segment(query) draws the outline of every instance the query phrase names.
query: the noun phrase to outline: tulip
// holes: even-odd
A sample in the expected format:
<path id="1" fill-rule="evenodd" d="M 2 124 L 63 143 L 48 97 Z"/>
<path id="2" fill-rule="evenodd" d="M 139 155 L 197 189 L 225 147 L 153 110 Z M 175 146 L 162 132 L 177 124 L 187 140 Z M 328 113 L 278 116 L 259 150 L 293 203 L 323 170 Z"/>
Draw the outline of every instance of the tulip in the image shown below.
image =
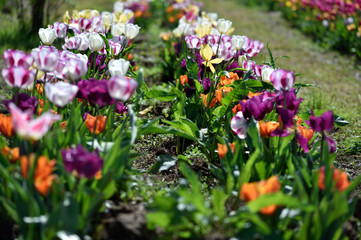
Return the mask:
<path id="1" fill-rule="evenodd" d="M 12 122 L 12 117 L 10 116 L 5 116 L 4 114 L 0 114 L 0 133 L 2 134 L 6 137 L 12 137 L 14 134 L 15 133 Z"/>
<path id="2" fill-rule="evenodd" d="M 248 128 L 249 122 L 243 115 L 242 111 L 239 111 L 231 120 L 231 128 L 234 133 L 241 139 L 245 139 L 247 135 Z"/>
<path id="3" fill-rule="evenodd" d="M 332 181 L 335 186 L 336 189 L 341 192 L 347 189 L 351 184 L 348 179 L 347 173 L 342 171 L 338 169 L 331 169 L 332 171 Z M 325 184 L 325 168 L 326 167 L 322 166 L 319 173 L 318 184 L 319 188 L 324 191 L 326 189 Z"/>
<path id="4" fill-rule="evenodd" d="M 124 3 L 122 2 L 115 2 L 113 7 L 114 13 L 119 13 L 123 12 L 124 8 Z"/>
<path id="5" fill-rule="evenodd" d="M 42 138 L 47 132 L 50 128 L 53 122 L 61 119 L 61 115 L 56 115 L 48 112 L 43 114 L 38 118 L 34 119 L 32 113 L 28 111 L 22 112 L 15 104 L 11 103 L 9 105 L 9 109 L 12 116 L 12 121 L 15 131 L 20 137 L 27 138 L 33 140 L 38 140 Z"/>
<path id="6" fill-rule="evenodd" d="M 105 44 L 103 40 L 99 34 L 92 34 L 89 39 L 90 45 L 90 49 L 94 51 L 99 51 L 103 49 Z"/>
<path id="7" fill-rule="evenodd" d="M 201 48 L 200 53 L 203 59 L 205 61 L 201 63 L 207 67 L 209 67 L 213 74 L 215 72 L 215 68 L 214 68 L 213 64 L 217 64 L 221 63 L 224 59 L 222 58 L 218 58 L 211 60 L 213 55 L 213 52 L 211 47 L 207 44 L 208 45 L 202 45 Z"/>
<path id="8" fill-rule="evenodd" d="M 108 81 L 105 79 L 100 80 L 94 79 L 90 79 L 88 80 L 83 80 L 78 82 L 78 84 L 79 90 L 77 95 L 79 98 L 83 98 L 87 100 L 90 104 L 94 105 L 98 105 L 99 107 L 103 107 L 107 105 L 111 105 L 115 103 L 117 101 L 109 95 L 108 86 L 107 88 Z"/>
<path id="9" fill-rule="evenodd" d="M 18 147 L 16 147 L 12 149 L 6 146 L 5 146 L 1 148 L 1 154 L 12 163 L 16 163 L 18 159 L 19 161 L 20 155 L 20 148 Z"/>
<path id="10" fill-rule="evenodd" d="M 62 74 L 64 78 L 69 80 L 72 81 L 79 80 L 82 76 L 86 74 L 88 69 L 87 65 L 87 61 L 84 60 L 79 58 L 74 58 L 76 59 L 71 59 L 67 62 L 62 70 Z"/>
<path id="11" fill-rule="evenodd" d="M 217 99 L 213 96 L 215 95 L 205 94 L 201 94 L 201 98 L 203 106 L 205 107 L 212 108 L 216 105 L 217 101 Z M 208 97 L 210 95 L 211 98 L 210 103 Z"/>
<path id="12" fill-rule="evenodd" d="M 208 22 L 202 22 L 204 23 L 199 23 L 196 28 L 195 31 L 197 34 L 198 38 L 202 38 L 206 35 L 210 35 L 212 30 L 212 25 Z"/>
<path id="13" fill-rule="evenodd" d="M 109 46 L 111 50 L 114 54 L 114 56 L 117 56 L 122 50 L 122 45 L 120 43 L 114 42 L 111 40 L 109 40 Z"/>
<path id="14" fill-rule="evenodd" d="M 200 49 L 201 47 L 201 41 L 198 37 L 194 36 L 191 36 L 189 35 L 185 37 L 185 40 L 187 44 L 187 47 L 190 49 Z"/>
<path id="15" fill-rule="evenodd" d="M 291 71 L 287 71 L 282 69 L 278 69 L 273 72 L 270 77 L 270 80 L 274 86 L 275 89 L 279 91 L 286 91 L 290 90 L 293 86 L 295 80 L 295 76 L 293 72 Z"/>
<path id="16" fill-rule="evenodd" d="M 2 75 L 5 81 L 9 86 L 13 87 L 17 87 L 23 89 L 25 89 L 29 87 L 34 82 L 35 76 L 35 71 L 33 70 L 29 70 L 23 67 L 12 67 L 10 68 L 6 68 L 2 69 Z"/>
<path id="17" fill-rule="evenodd" d="M 28 179 L 29 173 L 30 172 L 34 171 L 33 178 L 34 183 L 35 187 L 40 194 L 44 196 L 46 196 L 51 186 L 54 179 L 56 178 L 55 175 L 51 174 L 56 164 L 56 160 L 51 160 L 50 162 L 46 156 L 39 156 L 36 162 L 36 166 L 35 171 L 31 169 L 34 167 L 35 161 L 35 154 L 31 154 L 29 158 L 25 156 L 21 156 L 21 171 L 25 179 Z"/>
<path id="18" fill-rule="evenodd" d="M 238 62 L 239 66 L 243 66 L 244 63 L 248 61 L 247 56 L 243 55 L 242 55 L 238 57 Z"/>
<path id="19" fill-rule="evenodd" d="M 105 28 L 108 29 L 109 29 L 111 25 L 113 22 L 113 17 L 112 13 L 107 12 L 103 12 L 101 17 L 101 21 Z"/>
<path id="20" fill-rule="evenodd" d="M 140 30 L 140 27 L 138 25 L 132 24 L 126 24 L 125 27 L 124 34 L 127 39 L 134 39 L 138 34 Z"/>
<path id="21" fill-rule="evenodd" d="M 328 111 L 324 113 L 319 117 L 315 117 L 314 114 L 313 110 L 312 113 L 312 117 L 311 115 L 309 121 L 305 121 L 314 131 L 319 132 L 328 131 L 332 130 L 332 129 L 334 125 L 334 117 L 332 111 Z"/>
<path id="22" fill-rule="evenodd" d="M 217 21 L 217 25 L 218 31 L 222 34 L 226 34 L 230 29 L 232 25 L 232 22 L 224 19 L 222 18 Z"/>
<path id="23" fill-rule="evenodd" d="M 271 194 L 280 191 L 281 185 L 279 181 L 277 176 L 273 176 L 269 178 L 269 179 L 258 182 L 248 183 L 243 183 L 241 189 L 239 198 L 248 202 L 252 201 L 263 195 Z M 276 211 L 277 207 L 276 205 L 271 205 L 269 206 L 264 208 L 259 211 L 263 214 L 267 215 L 271 215 Z"/>
<path id="24" fill-rule="evenodd" d="M 3 103 L 8 109 L 10 104 L 11 103 L 15 103 L 17 107 L 21 109 L 23 111 L 29 110 L 35 114 L 39 102 L 36 97 L 30 97 L 28 94 L 24 93 L 18 93 L 17 95 L 13 96 L 14 97 L 10 100 L 4 100 Z"/>
<path id="25" fill-rule="evenodd" d="M 239 51 L 245 47 L 247 43 L 248 39 L 246 36 L 243 36 L 235 35 L 233 36 L 232 37 L 232 44 L 234 48 L 238 51 Z"/>
<path id="26" fill-rule="evenodd" d="M 86 150 L 82 145 L 79 145 L 75 148 L 65 149 L 61 150 L 61 153 L 65 167 L 66 171 L 70 173 L 75 173 L 82 177 L 90 178 L 94 178 L 98 172 L 102 170 L 103 164 L 103 160 L 99 155 L 97 151 L 91 153 Z"/>
<path id="27" fill-rule="evenodd" d="M 85 124 L 88 129 L 91 133 L 95 133 L 97 135 L 103 132 L 105 128 L 106 124 L 106 119 L 108 118 L 101 115 L 95 117 L 89 114 L 87 114 L 85 122 Z"/>
<path id="28" fill-rule="evenodd" d="M 115 112 L 121 115 L 123 115 L 127 114 L 128 110 L 128 109 L 122 102 L 118 102 L 116 105 Z"/>
<path id="29" fill-rule="evenodd" d="M 50 51 L 47 49 L 41 49 L 37 48 L 32 50 L 32 55 L 34 58 L 36 65 L 37 68 L 42 71 L 47 72 L 51 72 L 55 70 L 58 64 L 59 58 L 58 52 Z"/>
<path id="30" fill-rule="evenodd" d="M 88 19 L 82 18 L 81 18 L 78 23 L 78 27 L 79 26 L 81 30 L 88 31 L 91 29 L 92 25 L 92 21 Z"/>
<path id="31" fill-rule="evenodd" d="M 270 67 L 265 65 L 265 66 L 262 67 L 261 73 L 262 81 L 268 82 L 272 81 L 270 80 L 271 78 L 271 74 L 275 71 L 274 69 Z"/>
<path id="32" fill-rule="evenodd" d="M 12 67 L 16 67 L 20 66 L 28 69 L 33 63 L 33 57 L 30 55 L 28 55 L 22 51 L 18 50 L 14 50 L 8 49 L 9 50 L 5 50 L 2 56 L 5 62 L 6 67 L 8 68 Z"/>
<path id="33" fill-rule="evenodd" d="M 224 95 L 225 97 L 229 92 L 233 91 L 233 88 L 231 87 L 222 87 L 220 88 L 215 91 L 215 95 L 217 100 L 219 104 L 221 104 L 221 100 L 222 100 Z"/>
<path id="34" fill-rule="evenodd" d="M 117 99 L 122 101 L 126 101 L 131 97 L 137 86 L 137 82 L 131 78 L 122 76 L 116 76 L 111 78 L 110 78 L 107 85 L 109 93 L 112 98 Z"/>
<path id="35" fill-rule="evenodd" d="M 217 147 L 218 154 L 221 159 L 224 159 L 228 152 L 228 148 L 229 145 L 229 147 L 234 155 L 235 151 L 235 143 L 229 144 L 228 146 L 227 145 L 223 145 L 219 143 L 218 144 L 218 149 Z"/>
<path id="36" fill-rule="evenodd" d="M 130 62 L 123 59 L 116 60 L 112 59 L 109 63 L 108 65 L 108 69 L 112 77 L 117 76 L 124 76 L 126 75 L 129 68 Z"/>
<path id="37" fill-rule="evenodd" d="M 125 25 L 123 24 L 121 24 L 113 23 L 111 27 L 111 33 L 113 37 L 116 37 L 121 35 L 124 34 L 125 29 Z"/>
<path id="38" fill-rule="evenodd" d="M 53 84 L 47 83 L 46 83 L 44 88 L 46 96 L 49 100 L 57 106 L 59 107 L 63 107 L 72 101 L 73 99 L 76 95 L 78 91 L 78 86 L 70 84 L 71 83 L 61 82 L 57 82 Z"/>
<path id="39" fill-rule="evenodd" d="M 55 30 L 55 34 L 56 38 L 65 38 L 67 35 L 68 25 L 64 23 L 55 22 L 51 27 L 51 28 Z"/>
<path id="40" fill-rule="evenodd" d="M 77 50 L 79 47 L 81 43 L 82 39 L 79 37 L 70 37 L 72 38 L 65 39 L 65 44 L 63 45 L 63 49 Z"/>
<path id="41" fill-rule="evenodd" d="M 262 137 L 267 138 L 271 137 L 271 133 L 278 128 L 279 128 L 279 124 L 278 122 L 270 121 L 267 122 L 261 121 L 259 123 L 259 130 Z"/>
<path id="42" fill-rule="evenodd" d="M 46 28 L 48 29 L 40 28 L 38 33 L 41 40 L 45 45 L 50 45 L 54 42 L 56 35 L 56 31 L 54 29 Z"/>

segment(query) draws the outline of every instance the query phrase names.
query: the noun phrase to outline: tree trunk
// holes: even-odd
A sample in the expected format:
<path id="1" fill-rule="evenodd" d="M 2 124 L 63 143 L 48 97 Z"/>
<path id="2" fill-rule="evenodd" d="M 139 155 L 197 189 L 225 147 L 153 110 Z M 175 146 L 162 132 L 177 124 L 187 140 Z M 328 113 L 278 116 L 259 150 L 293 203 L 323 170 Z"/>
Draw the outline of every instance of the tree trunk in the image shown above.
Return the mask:
<path id="1" fill-rule="evenodd" d="M 43 27 L 44 9 L 46 0 L 32 0 L 32 30 L 31 28 L 32 33 L 37 33 L 39 29 L 39 28 Z"/>

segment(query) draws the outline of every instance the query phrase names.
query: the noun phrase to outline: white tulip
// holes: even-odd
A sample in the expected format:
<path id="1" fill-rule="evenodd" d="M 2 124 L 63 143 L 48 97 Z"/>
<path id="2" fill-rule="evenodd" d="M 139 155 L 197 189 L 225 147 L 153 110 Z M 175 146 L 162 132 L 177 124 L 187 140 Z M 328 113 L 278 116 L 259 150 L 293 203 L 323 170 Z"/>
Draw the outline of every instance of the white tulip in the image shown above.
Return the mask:
<path id="1" fill-rule="evenodd" d="M 124 8 L 124 3 L 122 2 L 117 2 L 115 3 L 113 9 L 115 14 L 116 13 L 123 12 Z"/>
<path id="2" fill-rule="evenodd" d="M 247 37 L 243 36 L 235 35 L 233 36 L 232 37 L 232 44 L 234 48 L 238 51 L 244 48 L 247 41 Z"/>
<path id="3" fill-rule="evenodd" d="M 119 24 L 113 23 L 111 27 L 111 33 L 113 37 L 119 36 L 123 34 L 124 34 L 125 29 L 125 25 L 123 24 Z"/>
<path id="4" fill-rule="evenodd" d="M 134 39 L 138 34 L 140 30 L 140 27 L 138 25 L 134 24 L 126 24 L 125 27 L 124 36 L 125 34 L 126 38 L 130 39 Z"/>
<path id="5" fill-rule="evenodd" d="M 90 45 L 91 50 L 95 51 L 99 51 L 103 49 L 104 48 L 104 44 L 105 44 L 103 40 L 99 34 L 92 34 L 89 39 Z"/>
<path id="6" fill-rule="evenodd" d="M 218 17 L 218 14 L 216 13 L 207 13 L 207 16 L 213 21 L 217 21 Z"/>
<path id="7" fill-rule="evenodd" d="M 91 13 L 91 17 L 96 17 L 100 15 L 99 11 L 97 10 L 91 10 L 90 15 Z"/>
<path id="8" fill-rule="evenodd" d="M 54 29 L 46 28 L 48 29 L 40 28 L 38 33 L 41 40 L 45 45 L 50 45 L 54 42 L 56 35 L 56 31 Z"/>
<path id="9" fill-rule="evenodd" d="M 47 83 L 46 82 L 44 89 L 46 97 L 53 103 L 57 106 L 59 107 L 63 107 L 72 101 L 76 95 L 78 91 L 78 86 L 69 83 L 63 82 L 57 82 L 53 84 Z"/>
<path id="10" fill-rule="evenodd" d="M 275 71 L 273 68 L 267 66 L 263 66 L 262 69 L 261 74 L 262 80 L 266 82 L 270 82 L 270 78 L 271 74 Z"/>
<path id="11" fill-rule="evenodd" d="M 108 65 L 108 69 L 112 77 L 117 76 L 124 76 L 126 75 L 129 68 L 130 62 L 123 59 L 115 60 L 114 59 L 110 61 Z"/>
<path id="12" fill-rule="evenodd" d="M 106 12 L 102 12 L 102 23 L 108 30 L 113 22 L 113 17 L 112 13 Z"/>
<path id="13" fill-rule="evenodd" d="M 218 31 L 222 34 L 226 34 L 228 32 L 232 25 L 232 22 L 224 19 L 222 18 L 217 21 L 217 25 Z"/>
<path id="14" fill-rule="evenodd" d="M 239 66 L 242 67 L 243 63 L 249 60 L 247 58 L 245 55 L 241 55 L 243 56 L 239 56 L 238 61 Z"/>

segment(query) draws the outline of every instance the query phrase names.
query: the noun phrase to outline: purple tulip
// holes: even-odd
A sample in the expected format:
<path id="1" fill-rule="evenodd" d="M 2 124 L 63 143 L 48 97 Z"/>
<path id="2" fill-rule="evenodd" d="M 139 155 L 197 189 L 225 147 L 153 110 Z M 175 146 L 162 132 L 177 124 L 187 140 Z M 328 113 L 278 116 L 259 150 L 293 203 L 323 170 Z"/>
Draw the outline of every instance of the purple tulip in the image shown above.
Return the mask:
<path id="1" fill-rule="evenodd" d="M 298 142 L 305 153 L 308 153 L 309 151 L 308 143 L 308 139 L 304 137 L 300 134 L 297 134 L 297 138 Z"/>
<path id="2" fill-rule="evenodd" d="M 33 63 L 33 57 L 30 55 L 28 55 L 24 52 L 19 50 L 15 50 L 7 49 L 9 50 L 5 50 L 2 56 L 5 62 L 6 68 L 15 67 L 21 66 L 28 69 Z"/>
<path id="3" fill-rule="evenodd" d="M 326 136 L 326 141 L 328 145 L 328 149 L 330 153 L 335 153 L 336 151 L 336 141 L 331 138 L 332 137 Z"/>
<path id="4" fill-rule="evenodd" d="M 14 103 L 20 110 L 24 111 L 29 110 L 34 114 L 36 113 L 36 110 L 39 103 L 36 97 L 30 97 L 28 94 L 24 93 L 17 93 L 19 94 L 15 96 L 10 100 L 4 100 L 3 103 L 9 110 L 9 107 L 10 103 Z"/>
<path id="5" fill-rule="evenodd" d="M 104 160 L 98 155 L 100 154 L 96 151 L 91 153 L 86 150 L 82 145 L 78 145 L 76 148 L 72 148 L 67 150 L 63 149 L 61 151 L 62 156 L 66 171 L 70 173 L 76 172 L 79 176 L 88 178 L 92 178 L 102 169 Z"/>
<path id="6" fill-rule="evenodd" d="M 294 121 L 295 113 L 291 110 L 281 107 L 277 107 L 276 110 L 280 117 L 283 125 L 283 128 L 281 129 L 277 129 L 271 133 L 271 136 L 277 136 L 284 137 L 289 136 L 290 132 L 289 133 L 288 128 L 292 128 L 294 125 Z M 301 140 L 303 144 L 303 140 L 301 138 Z"/>
<path id="7" fill-rule="evenodd" d="M 67 39 L 65 39 L 65 44 L 63 45 L 63 49 L 76 50 L 78 50 L 82 41 L 82 38 L 78 37 L 71 37 Z"/>
<path id="8" fill-rule="evenodd" d="M 210 79 L 206 77 L 207 78 L 204 78 L 202 83 L 204 91 L 204 94 L 208 94 L 209 93 L 211 84 L 211 80 Z"/>
<path id="9" fill-rule="evenodd" d="M 319 117 L 315 117 L 314 114 L 313 110 L 312 113 L 312 117 L 311 115 L 309 121 L 305 121 L 313 130 L 318 132 L 329 131 L 333 128 L 334 122 L 334 117 L 332 111 L 328 111 L 324 113 Z"/>
<path id="10" fill-rule="evenodd" d="M 113 104 L 117 101 L 116 100 L 112 98 L 109 94 L 107 86 L 108 81 L 105 79 L 100 80 L 94 79 L 91 79 L 87 80 L 82 80 L 78 82 L 79 91 L 78 92 L 77 97 L 86 99 L 90 104 L 95 105 L 99 105 L 97 106 L 102 107 Z"/>
<path id="11" fill-rule="evenodd" d="M 295 76 L 293 72 L 291 71 L 287 71 L 283 69 L 280 69 L 276 70 L 271 74 L 270 79 L 273 84 L 275 89 L 279 91 L 287 91 L 291 89 L 292 88 L 295 81 Z"/>
<path id="12" fill-rule="evenodd" d="M 58 52 L 54 51 L 50 51 L 45 48 L 46 49 L 42 49 L 38 48 L 32 50 L 32 55 L 34 58 L 37 68 L 45 72 L 51 72 L 55 70 L 58 64 L 59 59 L 59 55 Z"/>
<path id="13" fill-rule="evenodd" d="M 115 112 L 121 115 L 123 115 L 127 114 L 128 110 L 128 109 L 122 102 L 118 102 L 116 105 Z"/>
<path id="14" fill-rule="evenodd" d="M 24 89 L 30 86 L 34 82 L 35 76 L 35 71 L 33 70 L 29 70 L 23 67 L 19 66 L 18 67 L 14 67 L 6 68 L 2 69 L 2 75 L 5 81 L 9 86 L 13 87 L 17 87 L 23 89 Z"/>
<path id="15" fill-rule="evenodd" d="M 55 22 L 51 27 L 51 28 L 55 30 L 56 39 L 57 38 L 65 38 L 67 35 L 68 25 L 64 23 Z"/>
<path id="16" fill-rule="evenodd" d="M 188 48 L 191 49 L 200 49 L 201 47 L 201 41 L 197 36 L 193 35 L 189 35 L 185 37 L 185 40 Z"/>
<path id="17" fill-rule="evenodd" d="M 265 115 L 273 110 L 273 103 L 274 103 L 272 99 L 263 99 L 263 98 L 264 97 L 261 95 L 253 97 L 252 98 L 245 102 L 241 101 L 240 102 L 243 114 L 246 119 L 250 119 L 252 115 L 257 121 L 264 119 Z"/>
<path id="18" fill-rule="evenodd" d="M 290 110 L 294 111 L 295 115 L 298 112 L 299 106 L 303 99 L 301 98 L 297 98 L 294 87 L 290 91 L 282 92 L 276 97 L 277 106 L 278 105 L 280 105 L 285 107 Z M 286 106 L 283 105 L 287 104 L 286 105 Z"/>

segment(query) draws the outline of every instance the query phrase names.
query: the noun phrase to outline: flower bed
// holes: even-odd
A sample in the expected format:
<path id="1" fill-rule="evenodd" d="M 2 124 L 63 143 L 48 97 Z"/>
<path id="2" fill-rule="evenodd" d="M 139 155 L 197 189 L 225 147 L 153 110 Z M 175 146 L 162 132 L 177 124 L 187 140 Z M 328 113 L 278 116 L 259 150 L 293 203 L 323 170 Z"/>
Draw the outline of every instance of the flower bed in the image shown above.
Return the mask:
<path id="1" fill-rule="evenodd" d="M 50 28 L 38 30 L 42 45 L 32 50 L 29 54 L 16 50 L 5 51 L 3 55 L 6 65 L 2 72 L 3 77 L 12 90 L 12 95 L 5 103 L 10 114 L 0 115 L 1 146 L 0 167 L 2 222 L 17 224 L 22 238 L 37 239 L 99 237 L 98 226 L 109 229 L 108 215 L 118 210 L 110 203 L 119 201 L 133 209 L 135 199 L 146 206 L 146 212 L 136 207 L 139 214 L 146 214 L 147 228 L 134 219 L 135 230 L 130 238 L 180 238 L 202 239 L 215 233 L 224 238 L 284 238 L 288 239 L 339 238 L 344 235 L 343 224 L 354 214 L 356 200 L 349 195 L 358 185 L 360 177 L 350 181 L 347 173 L 333 166 L 337 148 L 329 133 L 337 122 L 332 112 L 300 112 L 299 107 L 304 99 L 297 97 L 298 90 L 306 85 L 297 82 L 297 77 L 292 71 L 278 68 L 270 50 L 262 43 L 244 36 L 232 35 L 232 22 L 218 17 L 216 13 L 203 13 L 200 5 L 190 0 L 160 3 L 136 2 L 114 4 L 114 13 L 89 10 L 66 12 L 62 23 L 54 23 Z M 134 40 L 142 29 L 134 21 L 149 29 L 151 24 L 145 19 L 173 28 L 161 34 L 164 44 L 162 67 L 168 81 L 162 86 L 148 86 L 142 71 L 132 57 L 138 53 Z M 157 162 L 147 171 L 147 175 L 166 174 L 176 167 L 180 172 L 171 186 L 141 178 L 141 174 L 135 167 L 139 159 L 131 148 L 153 135 L 158 142 L 151 142 L 152 146 L 160 147 L 162 135 L 168 137 L 175 150 L 157 154 Z M 163 106 L 170 106 L 165 118 L 160 119 L 148 114 L 153 107 L 143 108 L 142 103 L 152 101 L 165 102 Z M 262 64 L 251 60 L 264 48 L 268 49 L 269 56 Z M 117 227 L 101 235 L 106 239 L 117 232 Z"/>

